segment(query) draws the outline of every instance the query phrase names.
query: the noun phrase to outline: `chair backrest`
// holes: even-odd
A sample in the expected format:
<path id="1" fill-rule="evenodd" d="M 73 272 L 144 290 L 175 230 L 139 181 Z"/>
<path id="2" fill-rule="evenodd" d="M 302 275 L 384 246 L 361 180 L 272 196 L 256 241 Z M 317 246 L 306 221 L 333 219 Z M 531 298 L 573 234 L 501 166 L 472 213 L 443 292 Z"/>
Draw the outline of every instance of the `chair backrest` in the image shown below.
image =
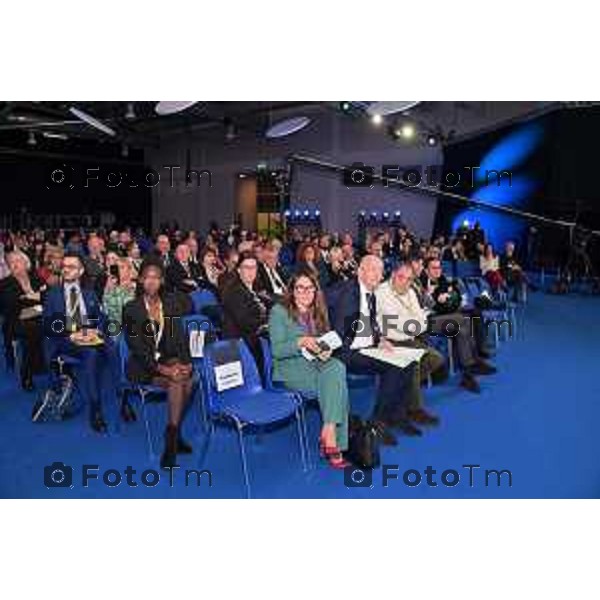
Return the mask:
<path id="1" fill-rule="evenodd" d="M 203 314 L 193 314 L 189 315 L 182 316 L 182 327 L 189 338 L 190 331 L 195 330 L 205 331 L 210 336 L 215 335 L 215 328 L 214 324 L 209 317 Z"/>
<path id="2" fill-rule="evenodd" d="M 205 348 L 204 359 L 202 366 L 202 375 L 208 410 L 210 414 L 217 414 L 221 412 L 223 401 L 227 399 L 242 399 L 263 389 L 257 367 L 252 355 L 244 341 L 240 339 L 218 341 Z M 232 361 L 239 359 L 242 368 L 243 382 L 240 386 L 218 392 L 216 382 L 215 369 L 219 364 L 223 364 L 223 356 L 233 356 Z"/>
<path id="3" fill-rule="evenodd" d="M 455 273 L 456 277 L 464 278 L 465 277 L 478 277 L 482 274 L 478 263 L 471 261 L 456 261 L 455 266 Z"/>
<path id="4" fill-rule="evenodd" d="M 203 308 L 207 306 L 214 306 L 220 304 L 217 298 L 213 292 L 207 289 L 201 289 L 193 292 L 190 295 L 192 301 L 193 307 L 195 313 L 201 313 Z"/>
<path id="5" fill-rule="evenodd" d="M 456 275 L 456 263 L 455 261 L 451 261 L 445 260 L 447 261 L 441 261 L 442 270 L 445 275 L 446 273 L 446 276 L 455 277 Z"/>

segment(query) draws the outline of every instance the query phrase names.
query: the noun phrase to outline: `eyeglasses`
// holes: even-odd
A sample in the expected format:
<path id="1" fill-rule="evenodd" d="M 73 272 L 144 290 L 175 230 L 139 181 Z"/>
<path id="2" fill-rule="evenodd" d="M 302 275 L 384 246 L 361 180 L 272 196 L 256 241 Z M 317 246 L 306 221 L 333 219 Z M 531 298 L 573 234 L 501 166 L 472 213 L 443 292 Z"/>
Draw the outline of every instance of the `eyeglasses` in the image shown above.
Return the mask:
<path id="1" fill-rule="evenodd" d="M 314 292 L 317 290 L 314 286 L 309 286 L 297 285 L 294 287 L 294 291 L 301 293 L 305 293 Z"/>

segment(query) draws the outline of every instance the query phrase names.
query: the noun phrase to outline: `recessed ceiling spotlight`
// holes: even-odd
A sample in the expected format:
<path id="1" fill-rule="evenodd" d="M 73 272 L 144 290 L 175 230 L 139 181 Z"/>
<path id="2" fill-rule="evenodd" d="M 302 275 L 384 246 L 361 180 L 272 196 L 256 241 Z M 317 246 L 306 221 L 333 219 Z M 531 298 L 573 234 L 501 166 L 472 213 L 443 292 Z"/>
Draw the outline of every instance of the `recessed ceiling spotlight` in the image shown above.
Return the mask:
<path id="1" fill-rule="evenodd" d="M 400 136 L 406 139 L 410 139 L 414 137 L 415 135 L 415 126 L 410 123 L 406 123 L 400 127 Z"/>
<path id="2" fill-rule="evenodd" d="M 372 115 L 371 119 L 374 125 L 379 125 L 383 122 L 383 118 L 381 114 L 376 113 Z"/>

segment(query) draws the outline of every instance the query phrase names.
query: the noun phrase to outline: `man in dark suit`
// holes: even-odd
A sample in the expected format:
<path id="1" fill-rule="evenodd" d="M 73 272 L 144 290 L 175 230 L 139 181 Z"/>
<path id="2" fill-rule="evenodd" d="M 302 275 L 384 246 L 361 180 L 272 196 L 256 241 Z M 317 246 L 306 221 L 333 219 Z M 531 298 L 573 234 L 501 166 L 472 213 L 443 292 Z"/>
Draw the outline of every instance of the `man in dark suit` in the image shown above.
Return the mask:
<path id="1" fill-rule="evenodd" d="M 263 249 L 261 260 L 258 265 L 257 284 L 257 289 L 263 290 L 274 300 L 283 297 L 286 290 L 286 286 L 288 278 L 287 274 L 279 263 L 278 249 L 268 242 Z"/>
<path id="2" fill-rule="evenodd" d="M 474 309 L 466 311 L 464 307 L 461 294 L 457 284 L 453 281 L 449 281 L 443 273 L 441 262 L 438 258 L 432 258 L 427 261 L 426 267 L 421 274 L 421 281 L 423 293 L 423 303 L 433 308 L 433 314 L 429 316 L 428 329 L 430 333 L 452 337 L 456 346 L 456 352 L 462 373 L 460 386 L 473 393 L 478 393 L 482 391 L 475 375 L 490 375 L 496 372 L 496 368 L 483 360 L 483 348 L 479 347 L 478 340 L 482 338 L 481 327 L 481 314 Z"/>
<path id="3" fill-rule="evenodd" d="M 166 271 L 173 259 L 170 249 L 171 248 L 170 243 L 169 237 L 165 234 L 159 234 L 156 239 L 155 247 L 152 254 L 157 258 L 158 258 L 164 270 Z"/>
<path id="4" fill-rule="evenodd" d="M 382 336 L 377 320 L 377 310 L 375 292 L 383 277 L 383 261 L 374 255 L 366 255 L 361 261 L 356 278 L 341 283 L 337 290 L 335 304 L 333 308 L 333 325 L 343 342 L 342 347 L 334 354 L 345 363 L 348 371 L 352 373 L 379 375 L 377 396 L 372 418 L 377 424 L 379 432 L 384 444 L 393 445 L 397 443 L 391 429 L 395 427 L 407 435 L 421 435 L 421 430 L 414 426 L 407 417 L 407 391 L 414 375 L 415 364 L 404 369 L 362 354 L 360 349 L 378 347 L 392 351 L 394 347 Z"/>
<path id="5" fill-rule="evenodd" d="M 76 368 L 77 384 L 90 404 L 92 429 L 100 433 L 106 432 L 107 427 L 102 415 L 101 392 L 102 366 L 108 364 L 108 340 L 97 346 L 86 345 L 98 338 L 99 332 L 104 330 L 105 318 L 96 294 L 92 290 L 83 288 L 81 284 L 84 269 L 80 256 L 73 254 L 66 254 L 62 261 L 62 284 L 49 289 L 43 307 L 43 314 L 45 333 L 49 341 L 48 348 L 50 361 L 62 355 L 76 358 L 80 362 Z"/>
<path id="6" fill-rule="evenodd" d="M 170 263 L 166 270 L 166 280 L 168 291 L 177 291 L 185 293 L 190 293 L 198 289 L 198 284 L 194 276 L 191 265 L 189 261 L 190 255 L 189 245 L 181 244 L 176 247 L 174 259 Z"/>

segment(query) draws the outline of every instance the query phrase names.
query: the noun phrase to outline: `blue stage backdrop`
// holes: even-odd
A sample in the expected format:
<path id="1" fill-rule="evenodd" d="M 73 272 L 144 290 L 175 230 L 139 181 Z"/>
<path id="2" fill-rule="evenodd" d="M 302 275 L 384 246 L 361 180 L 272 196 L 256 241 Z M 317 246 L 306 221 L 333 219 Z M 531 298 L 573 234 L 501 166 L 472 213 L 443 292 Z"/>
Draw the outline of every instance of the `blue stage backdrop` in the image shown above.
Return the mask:
<path id="1" fill-rule="evenodd" d="M 547 136 L 547 118 L 534 121 L 484 134 L 475 138 L 448 146 L 444 158 L 444 173 L 460 173 L 460 183 L 454 187 L 446 187 L 447 190 L 468 198 L 496 206 L 532 211 L 535 198 L 543 192 L 547 161 L 548 147 L 545 143 Z M 523 244 L 530 222 L 495 210 L 479 208 L 467 208 L 451 201 L 440 199 L 436 217 L 436 231 L 443 233 L 453 232 L 466 222 L 471 226 L 477 220 L 486 232 L 489 239 L 498 250 L 508 238 Z M 496 176 L 494 171 L 511 173 Z M 451 184 L 458 179 L 452 175 Z"/>

